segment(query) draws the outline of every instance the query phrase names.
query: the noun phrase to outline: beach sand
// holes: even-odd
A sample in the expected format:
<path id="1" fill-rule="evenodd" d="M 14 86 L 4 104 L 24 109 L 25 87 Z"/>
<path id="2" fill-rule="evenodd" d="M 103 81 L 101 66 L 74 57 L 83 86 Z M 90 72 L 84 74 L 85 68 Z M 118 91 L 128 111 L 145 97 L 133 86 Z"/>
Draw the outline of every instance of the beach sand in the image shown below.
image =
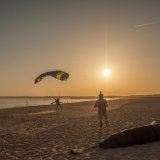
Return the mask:
<path id="1" fill-rule="evenodd" d="M 98 143 L 112 134 L 119 131 L 148 124 L 154 120 L 160 119 L 160 98 L 149 97 L 133 98 L 129 97 L 118 100 L 109 101 L 108 113 L 109 123 L 109 129 L 104 126 L 100 130 L 97 115 L 97 110 L 93 106 L 95 102 L 84 102 L 68 104 L 63 104 L 63 110 L 59 110 L 55 111 L 55 105 L 41 106 L 33 106 L 22 108 L 16 108 L 0 110 L 0 160 L 76 160 L 160 160 L 160 142 L 149 143 L 142 145 L 137 145 L 124 148 L 108 149 L 103 149 L 93 146 L 98 146 Z M 71 154 L 70 151 L 75 148 L 80 149 L 94 148 L 85 151 L 79 154 Z"/>

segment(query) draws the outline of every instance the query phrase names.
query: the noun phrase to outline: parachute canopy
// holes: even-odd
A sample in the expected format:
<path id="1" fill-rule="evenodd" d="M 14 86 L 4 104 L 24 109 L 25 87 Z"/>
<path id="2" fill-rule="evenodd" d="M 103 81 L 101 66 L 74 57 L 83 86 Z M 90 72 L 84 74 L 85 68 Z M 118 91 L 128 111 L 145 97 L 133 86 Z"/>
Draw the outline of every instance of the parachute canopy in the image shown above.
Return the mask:
<path id="1" fill-rule="evenodd" d="M 46 72 L 38 76 L 35 80 L 35 84 L 41 81 L 44 77 L 49 76 L 53 77 L 62 81 L 64 81 L 68 79 L 69 75 L 69 74 L 63 71 L 57 70 L 54 71 Z"/>

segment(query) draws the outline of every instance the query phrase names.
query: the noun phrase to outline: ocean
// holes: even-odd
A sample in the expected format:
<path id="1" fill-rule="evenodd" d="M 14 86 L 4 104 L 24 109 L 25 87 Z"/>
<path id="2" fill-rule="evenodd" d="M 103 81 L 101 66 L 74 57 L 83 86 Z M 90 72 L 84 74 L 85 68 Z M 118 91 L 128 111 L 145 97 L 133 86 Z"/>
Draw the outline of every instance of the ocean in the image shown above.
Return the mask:
<path id="1" fill-rule="evenodd" d="M 0 97 L 0 109 L 14 108 L 21 107 L 31 106 L 48 105 L 50 104 L 54 101 L 54 97 Z M 82 98 L 72 97 L 64 97 L 59 100 L 63 103 L 72 103 L 76 102 L 89 101 L 95 100 L 98 98 L 84 98 L 80 97 Z M 112 99 L 116 99 L 114 98 L 107 98 L 106 99 L 110 100 Z"/>

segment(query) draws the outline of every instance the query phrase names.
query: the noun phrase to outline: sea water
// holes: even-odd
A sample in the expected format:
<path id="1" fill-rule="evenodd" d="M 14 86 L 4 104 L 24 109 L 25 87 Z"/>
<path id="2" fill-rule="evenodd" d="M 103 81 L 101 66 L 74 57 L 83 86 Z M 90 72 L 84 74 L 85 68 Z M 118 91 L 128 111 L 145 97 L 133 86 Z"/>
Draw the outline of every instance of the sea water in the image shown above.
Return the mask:
<path id="1" fill-rule="evenodd" d="M 42 97 L 38 98 L 37 97 L 35 98 L 0 98 L 0 109 L 4 109 L 11 108 L 20 107 L 33 106 L 46 105 L 50 105 L 54 100 L 55 102 L 54 98 L 43 97 L 42 99 Z M 78 99 L 74 98 L 75 99 L 71 98 L 62 98 L 59 100 L 63 103 L 71 103 L 85 101 L 90 101 L 95 99 L 85 99 L 79 98 L 81 99 L 77 98 Z"/>
<path id="2" fill-rule="evenodd" d="M 27 97 L 29 98 L 25 97 L 23 98 L 13 97 L 0 97 L 0 109 L 14 108 L 19 107 L 35 106 L 44 105 L 49 105 L 53 102 L 55 101 L 54 97 L 48 98 L 50 97 Z M 67 98 L 63 97 L 64 98 L 60 98 L 60 102 L 65 103 L 71 103 L 87 101 L 93 101 L 97 99 L 98 98 L 80 98 L 72 97 L 68 98 L 67 96 Z M 107 100 L 118 99 L 116 98 L 107 98 Z"/>

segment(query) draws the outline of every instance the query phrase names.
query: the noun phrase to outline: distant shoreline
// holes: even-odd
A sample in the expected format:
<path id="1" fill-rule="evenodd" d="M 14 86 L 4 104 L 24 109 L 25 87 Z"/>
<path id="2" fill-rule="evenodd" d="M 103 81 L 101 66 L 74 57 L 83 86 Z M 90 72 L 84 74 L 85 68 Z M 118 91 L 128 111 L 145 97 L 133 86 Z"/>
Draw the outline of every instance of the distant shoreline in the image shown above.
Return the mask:
<path id="1" fill-rule="evenodd" d="M 69 99 L 67 98 L 74 99 L 94 99 L 98 97 L 96 96 L 60 96 L 56 95 L 58 96 L 0 96 L 0 99 L 7 99 L 11 98 L 12 100 L 12 98 L 17 99 L 15 98 L 19 99 L 23 98 L 21 99 L 27 98 L 25 99 L 30 98 L 53 98 L 60 97 L 64 99 Z M 123 98 L 127 97 L 125 98 L 134 97 L 144 97 L 142 98 L 147 97 L 160 97 L 160 94 L 150 94 L 148 95 L 135 95 L 121 96 L 115 96 L 113 95 L 109 96 L 105 96 L 105 98 L 112 98 L 125 97 Z"/>
<path id="2" fill-rule="evenodd" d="M 35 98 L 33 99 L 38 98 L 53 98 L 60 97 L 64 99 L 69 99 L 67 98 L 72 99 L 94 99 L 98 97 L 96 96 L 0 96 L 0 99 L 7 99 L 11 98 L 12 100 L 12 98 L 17 99 L 15 98 L 20 99 L 22 98 L 23 99 L 27 98 L 25 99 L 30 98 Z M 122 97 L 124 96 L 106 96 L 106 98 L 111 98 Z"/>

